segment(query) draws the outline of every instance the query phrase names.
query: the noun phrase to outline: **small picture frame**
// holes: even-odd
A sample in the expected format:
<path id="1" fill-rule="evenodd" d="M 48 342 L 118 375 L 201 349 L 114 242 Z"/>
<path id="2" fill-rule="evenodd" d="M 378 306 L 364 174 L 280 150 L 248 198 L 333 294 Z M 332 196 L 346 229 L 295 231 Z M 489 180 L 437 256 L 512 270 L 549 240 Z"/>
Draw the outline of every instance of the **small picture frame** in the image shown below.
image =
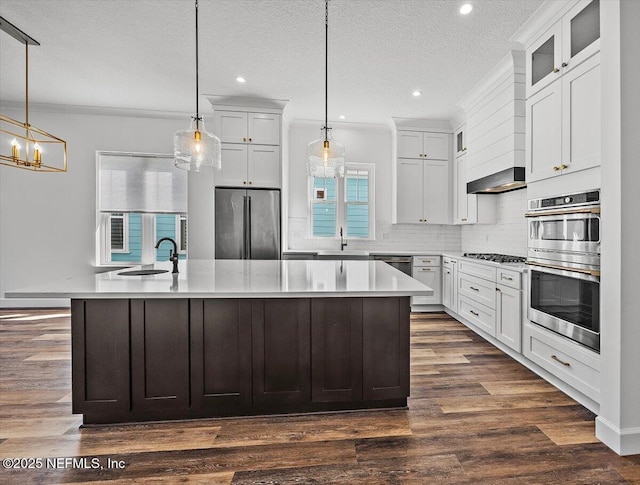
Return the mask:
<path id="1" fill-rule="evenodd" d="M 315 200 L 325 200 L 326 194 L 326 190 L 323 188 L 316 188 L 315 191 Z"/>

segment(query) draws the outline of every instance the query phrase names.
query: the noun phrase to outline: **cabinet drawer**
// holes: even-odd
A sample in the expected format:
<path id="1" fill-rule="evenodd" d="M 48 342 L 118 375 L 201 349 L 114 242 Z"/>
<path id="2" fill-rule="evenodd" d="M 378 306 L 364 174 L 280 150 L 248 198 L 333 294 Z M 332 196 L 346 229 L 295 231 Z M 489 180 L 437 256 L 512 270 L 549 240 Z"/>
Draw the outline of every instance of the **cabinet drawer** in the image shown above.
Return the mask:
<path id="1" fill-rule="evenodd" d="M 442 265 L 444 268 L 448 268 L 451 269 L 453 265 L 457 263 L 457 260 L 452 258 L 444 257 L 443 257 L 442 261 Z"/>
<path id="2" fill-rule="evenodd" d="M 462 295 L 459 295 L 458 306 L 458 313 L 470 322 L 490 335 L 495 337 L 495 310 L 488 308 L 483 305 L 477 303 Z"/>
<path id="3" fill-rule="evenodd" d="M 472 300 L 488 307 L 494 311 L 496 307 L 496 286 L 494 282 L 492 282 L 466 274 L 460 274 L 458 290 L 460 295 L 463 295 Z"/>
<path id="4" fill-rule="evenodd" d="M 464 260 L 460 260 L 458 265 L 460 273 L 464 273 L 496 282 L 496 274 L 497 268 L 492 266 L 480 264 L 472 263 Z"/>
<path id="5" fill-rule="evenodd" d="M 439 267 L 441 264 L 441 256 L 413 256 L 412 263 L 414 267 L 428 266 L 433 267 Z"/>
<path id="6" fill-rule="evenodd" d="M 508 286 L 515 289 L 521 289 L 521 273 L 515 271 L 498 268 L 497 271 L 497 284 L 502 285 Z"/>
<path id="7" fill-rule="evenodd" d="M 600 356 L 563 337 L 557 335 L 534 324 L 526 323 L 523 329 L 524 333 L 523 350 L 524 356 L 582 393 L 600 403 Z"/>

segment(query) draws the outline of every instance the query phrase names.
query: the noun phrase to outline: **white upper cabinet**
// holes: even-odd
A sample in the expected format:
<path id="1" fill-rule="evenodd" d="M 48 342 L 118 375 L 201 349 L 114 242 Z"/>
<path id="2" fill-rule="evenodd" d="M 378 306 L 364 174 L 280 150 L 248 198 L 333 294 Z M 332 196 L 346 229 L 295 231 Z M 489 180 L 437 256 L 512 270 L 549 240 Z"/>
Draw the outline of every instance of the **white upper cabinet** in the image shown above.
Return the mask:
<path id="1" fill-rule="evenodd" d="M 247 177 L 248 185 L 252 187 L 279 187 L 280 183 L 280 147 L 267 145 L 261 146 L 257 145 L 248 147 L 247 162 Z"/>
<path id="2" fill-rule="evenodd" d="M 578 66 L 544 89 L 538 92 L 527 100 L 527 151 L 527 181 L 532 182 L 598 166 L 601 161 L 601 93 L 600 53 Z"/>
<path id="3" fill-rule="evenodd" d="M 216 135 L 220 137 L 222 143 L 280 145 L 280 134 L 281 116 L 277 114 L 228 111 L 217 111 L 214 113 L 215 131 Z"/>
<path id="4" fill-rule="evenodd" d="M 440 161 L 399 159 L 397 166 L 397 223 L 416 223 L 449 224 L 449 169 L 447 161 Z"/>
<path id="5" fill-rule="evenodd" d="M 449 134 L 445 133 L 438 133 L 411 131 L 398 131 L 397 136 L 397 154 L 398 158 L 412 158 L 434 160 L 447 160 L 449 152 Z"/>
<path id="6" fill-rule="evenodd" d="M 240 186 L 247 185 L 248 176 L 247 169 L 247 146 L 231 144 L 223 144 L 221 150 L 221 156 L 222 162 L 220 171 L 214 175 L 216 185 L 233 186 Z"/>
<path id="7" fill-rule="evenodd" d="M 527 90 L 527 97 L 531 96 L 596 53 L 600 50 L 600 23 L 599 0 L 581 0 L 548 30 L 527 48 L 526 54 Z"/>

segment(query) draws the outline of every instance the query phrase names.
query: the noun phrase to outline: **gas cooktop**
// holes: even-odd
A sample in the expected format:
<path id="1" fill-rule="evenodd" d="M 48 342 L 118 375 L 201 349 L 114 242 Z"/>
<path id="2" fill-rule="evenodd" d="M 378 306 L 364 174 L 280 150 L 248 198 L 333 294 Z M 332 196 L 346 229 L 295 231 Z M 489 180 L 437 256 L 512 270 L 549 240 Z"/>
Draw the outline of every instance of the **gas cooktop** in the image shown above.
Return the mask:
<path id="1" fill-rule="evenodd" d="M 494 262 L 499 263 L 524 263 L 527 258 L 523 257 L 507 255 L 491 253 L 464 253 L 464 257 L 472 258 L 482 260 Z"/>

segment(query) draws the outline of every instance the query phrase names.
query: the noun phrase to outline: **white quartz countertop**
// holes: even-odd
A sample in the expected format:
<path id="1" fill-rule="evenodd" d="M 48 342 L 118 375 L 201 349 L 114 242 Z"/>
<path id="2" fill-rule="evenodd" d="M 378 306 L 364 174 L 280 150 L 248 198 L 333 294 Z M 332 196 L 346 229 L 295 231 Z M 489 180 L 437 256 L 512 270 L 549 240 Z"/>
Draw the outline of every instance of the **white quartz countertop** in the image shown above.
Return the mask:
<path id="1" fill-rule="evenodd" d="M 279 260 L 188 260 L 179 262 L 179 273 L 175 275 L 169 272 L 156 275 L 136 276 L 123 276 L 119 274 L 122 270 L 69 278 L 58 281 L 46 282 L 33 287 L 5 292 L 6 298 L 74 298 L 93 299 L 116 298 L 280 298 L 303 297 L 376 297 L 399 296 L 431 296 L 434 290 L 381 261 Z M 158 268 L 171 270 L 172 266 L 168 261 L 151 265 L 133 267 L 128 270 Z"/>

